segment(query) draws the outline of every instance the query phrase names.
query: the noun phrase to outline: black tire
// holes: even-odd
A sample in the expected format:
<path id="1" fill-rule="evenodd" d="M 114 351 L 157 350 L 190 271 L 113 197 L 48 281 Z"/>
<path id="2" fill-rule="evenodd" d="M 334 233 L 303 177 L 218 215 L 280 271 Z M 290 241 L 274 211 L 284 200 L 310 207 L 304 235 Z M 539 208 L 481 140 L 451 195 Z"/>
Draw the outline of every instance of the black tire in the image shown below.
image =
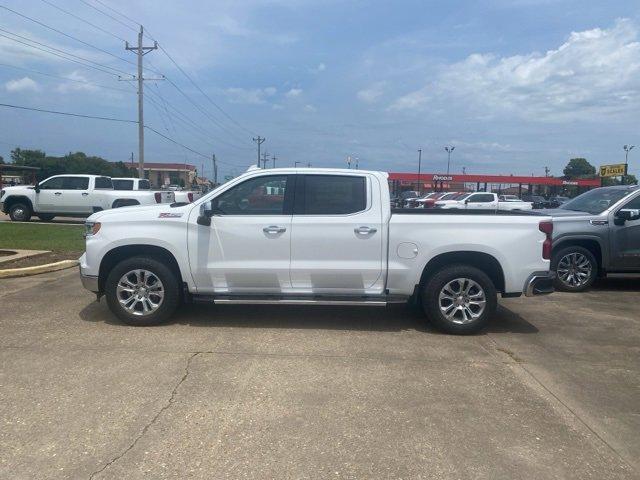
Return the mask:
<path id="1" fill-rule="evenodd" d="M 38 218 L 43 221 L 48 222 L 54 219 L 55 217 L 55 215 L 51 214 L 37 214 Z"/>
<path id="2" fill-rule="evenodd" d="M 109 308 L 115 315 L 125 323 L 134 326 L 149 326 L 167 322 L 180 303 L 180 283 L 175 273 L 160 260 L 154 258 L 134 257 L 119 262 L 110 272 L 105 282 L 105 294 Z M 140 269 L 148 271 L 159 280 L 164 288 L 164 296 L 157 309 L 151 313 L 144 315 L 140 312 L 136 314 L 125 308 L 120 302 L 117 290 L 120 279 L 128 272 Z"/>
<path id="3" fill-rule="evenodd" d="M 28 222 L 32 215 L 31 209 L 28 204 L 20 202 L 15 202 L 9 209 L 9 215 L 12 221 L 21 222 Z"/>
<path id="4" fill-rule="evenodd" d="M 598 276 L 598 264 L 594 255 L 586 248 L 579 246 L 569 246 L 552 253 L 551 270 L 557 273 L 554 281 L 554 285 L 556 290 L 568 292 L 579 292 L 584 291 L 590 287 Z M 558 271 L 559 264 L 563 258 L 575 254 L 579 259 L 581 255 L 588 263 L 588 269 L 590 273 L 586 279 L 578 284 L 573 283 L 567 278 L 563 278 L 562 272 Z"/>
<path id="5" fill-rule="evenodd" d="M 474 267 L 460 264 L 442 268 L 427 281 L 422 290 L 422 303 L 424 311 L 428 318 L 438 329 L 451 334 L 471 334 L 476 333 L 485 327 L 489 320 L 494 315 L 497 305 L 497 294 L 495 286 L 489 277 L 482 271 Z M 465 315 L 465 320 L 459 317 L 449 318 L 441 311 L 440 294 L 444 287 L 457 279 L 470 279 L 477 285 L 470 288 L 464 296 L 472 296 L 478 294 L 481 288 L 485 301 L 484 308 L 481 312 L 480 306 L 474 304 L 468 308 L 470 313 L 465 312 L 443 300 L 445 307 L 452 305 L 454 313 L 457 309 L 461 316 Z M 472 284 L 466 282 L 465 285 L 459 285 L 459 290 L 463 291 L 465 286 Z M 479 317 L 468 319 L 466 315 L 472 316 L 479 313 Z"/>

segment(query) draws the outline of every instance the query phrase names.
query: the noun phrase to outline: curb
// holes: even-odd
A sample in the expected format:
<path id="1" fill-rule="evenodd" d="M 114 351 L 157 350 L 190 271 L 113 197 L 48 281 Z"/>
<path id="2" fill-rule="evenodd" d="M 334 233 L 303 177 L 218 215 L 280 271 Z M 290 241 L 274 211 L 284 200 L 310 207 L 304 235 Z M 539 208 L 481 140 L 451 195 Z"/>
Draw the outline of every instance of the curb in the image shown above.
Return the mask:
<path id="1" fill-rule="evenodd" d="M 0 269 L 0 278 L 8 278 L 29 276 L 38 274 L 51 272 L 71 268 L 76 266 L 79 264 L 78 260 L 63 260 L 53 263 L 35 266 L 10 269 Z"/>

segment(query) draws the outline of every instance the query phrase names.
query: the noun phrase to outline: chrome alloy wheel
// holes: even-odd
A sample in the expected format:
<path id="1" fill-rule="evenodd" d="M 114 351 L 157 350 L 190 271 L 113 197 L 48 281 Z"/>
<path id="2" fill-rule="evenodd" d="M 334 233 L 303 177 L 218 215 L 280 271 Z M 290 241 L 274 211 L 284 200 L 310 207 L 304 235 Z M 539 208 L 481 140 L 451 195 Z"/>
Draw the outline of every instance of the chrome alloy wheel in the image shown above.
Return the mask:
<path id="1" fill-rule="evenodd" d="M 164 287 L 161 281 L 153 272 L 142 269 L 136 269 L 128 272 L 122 276 L 118 282 L 116 292 L 117 298 L 122 307 L 132 314 L 139 316 L 144 316 L 154 313 L 161 305 L 164 299 Z"/>
<path id="2" fill-rule="evenodd" d="M 24 208 L 20 207 L 18 207 L 13 210 L 13 214 L 15 218 L 19 221 L 23 221 L 25 219 L 26 215 Z"/>
<path id="3" fill-rule="evenodd" d="M 557 274 L 562 283 L 570 287 L 580 287 L 586 284 L 592 276 L 592 264 L 586 256 L 580 253 L 575 252 L 573 253 L 569 253 L 561 258 L 557 266 Z"/>
<path id="4" fill-rule="evenodd" d="M 446 319 L 456 324 L 467 324 L 477 319 L 483 314 L 486 304 L 485 292 L 479 284 L 473 280 L 468 278 L 457 278 L 444 285 L 439 294 L 439 306 L 442 313 Z"/>

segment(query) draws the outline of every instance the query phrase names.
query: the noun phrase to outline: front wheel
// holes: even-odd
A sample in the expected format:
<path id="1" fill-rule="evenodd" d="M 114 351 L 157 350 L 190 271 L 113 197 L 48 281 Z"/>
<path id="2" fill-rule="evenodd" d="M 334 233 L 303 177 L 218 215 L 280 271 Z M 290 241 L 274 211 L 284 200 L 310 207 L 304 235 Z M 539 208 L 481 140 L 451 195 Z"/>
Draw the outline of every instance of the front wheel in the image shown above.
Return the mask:
<path id="1" fill-rule="evenodd" d="M 442 269 L 430 278 L 422 290 L 423 308 L 430 321 L 439 329 L 452 334 L 469 334 L 478 332 L 485 326 L 496 310 L 497 304 L 497 293 L 494 285 L 490 278 L 483 272 L 475 267 L 464 265 L 454 265 Z"/>
<path id="2" fill-rule="evenodd" d="M 553 255 L 551 267 L 556 273 L 555 282 L 555 286 L 557 290 L 569 292 L 580 292 L 585 290 L 591 286 L 596 278 L 598 270 L 598 266 L 595 256 L 588 250 L 579 246 L 570 246 L 560 250 Z"/>
<path id="3" fill-rule="evenodd" d="M 9 215 L 12 221 L 21 222 L 25 222 L 29 221 L 32 215 L 32 212 L 28 204 L 22 203 L 15 203 L 10 207 L 9 211 Z"/>
<path id="4" fill-rule="evenodd" d="M 177 308 L 180 300 L 179 282 L 174 272 L 160 261 L 153 258 L 133 257 L 122 261 L 116 265 L 108 275 L 105 286 L 105 292 L 109 309 L 125 323 L 135 326 L 147 326 L 159 324 L 168 320 Z"/>

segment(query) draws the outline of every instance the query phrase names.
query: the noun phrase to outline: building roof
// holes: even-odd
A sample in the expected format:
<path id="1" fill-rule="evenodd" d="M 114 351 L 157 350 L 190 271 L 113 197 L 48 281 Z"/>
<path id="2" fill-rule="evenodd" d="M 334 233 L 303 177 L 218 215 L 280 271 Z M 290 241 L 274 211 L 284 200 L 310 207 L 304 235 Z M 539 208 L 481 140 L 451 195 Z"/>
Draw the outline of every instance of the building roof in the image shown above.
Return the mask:
<path id="1" fill-rule="evenodd" d="M 149 162 L 144 162 L 144 169 L 165 170 L 179 170 L 183 171 L 186 170 L 193 171 L 197 168 L 194 165 L 182 163 L 171 163 Z M 125 162 L 125 165 L 133 169 L 138 169 L 138 162 Z"/>

